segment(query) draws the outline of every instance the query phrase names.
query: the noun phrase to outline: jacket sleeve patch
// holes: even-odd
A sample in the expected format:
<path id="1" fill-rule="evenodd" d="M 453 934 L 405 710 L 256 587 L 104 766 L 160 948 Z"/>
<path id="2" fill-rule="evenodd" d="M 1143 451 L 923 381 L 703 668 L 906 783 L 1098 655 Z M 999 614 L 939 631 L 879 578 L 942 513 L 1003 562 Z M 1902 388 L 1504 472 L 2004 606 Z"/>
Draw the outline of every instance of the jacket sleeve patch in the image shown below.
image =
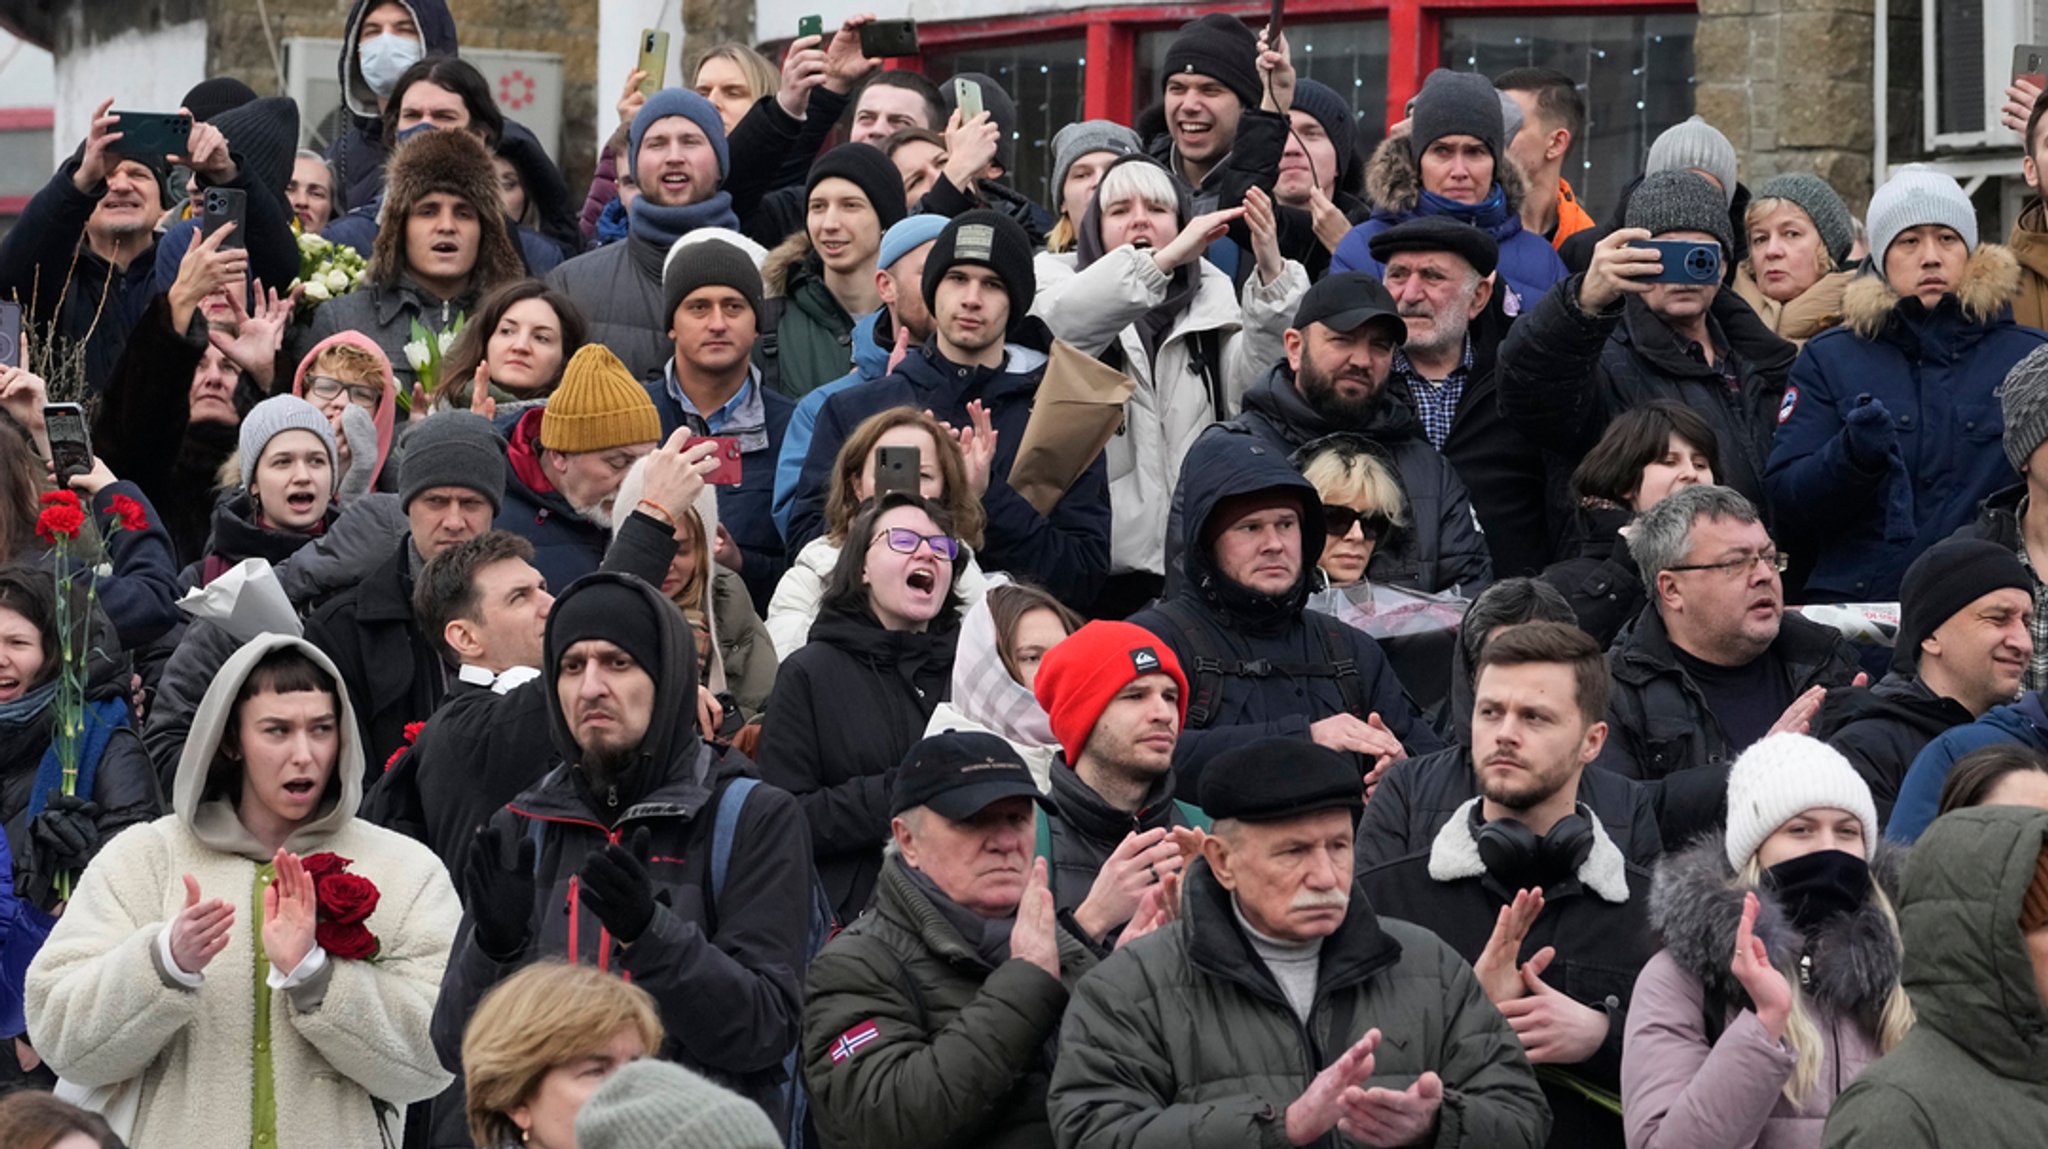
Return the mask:
<path id="1" fill-rule="evenodd" d="M 1781 426 L 1790 419 L 1796 408 L 1799 398 L 1799 393 L 1796 386 L 1788 386 L 1782 399 L 1776 422 Z"/>
<path id="2" fill-rule="evenodd" d="M 839 1064 L 849 1060 L 880 1036 L 876 1023 L 869 1019 L 843 1032 L 830 1047 L 829 1054 L 832 1063 Z"/>

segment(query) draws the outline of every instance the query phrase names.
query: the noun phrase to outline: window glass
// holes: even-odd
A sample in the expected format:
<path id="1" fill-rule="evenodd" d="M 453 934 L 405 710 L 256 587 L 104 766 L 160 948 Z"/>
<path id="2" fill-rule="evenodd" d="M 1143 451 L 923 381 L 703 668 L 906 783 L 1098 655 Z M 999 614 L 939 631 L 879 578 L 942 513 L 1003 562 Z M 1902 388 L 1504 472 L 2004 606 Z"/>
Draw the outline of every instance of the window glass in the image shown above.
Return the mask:
<path id="1" fill-rule="evenodd" d="M 1013 168 L 1009 176 L 1010 185 L 1042 206 L 1055 202 L 1047 193 L 1052 167 L 1051 138 L 1062 125 L 1086 118 L 1083 85 L 1085 38 L 1075 37 L 951 51 L 936 48 L 926 52 L 927 74 L 945 90 L 952 76 L 962 72 L 977 72 L 996 78 L 1016 103 L 1018 121 L 1012 136 Z"/>
<path id="2" fill-rule="evenodd" d="M 1358 149 L 1367 156 L 1384 136 L 1387 88 L 1388 32 L 1384 20 L 1305 22 L 1287 27 L 1286 34 L 1300 74 L 1326 84 L 1351 101 L 1357 120 Z M 1132 113 L 1134 117 L 1160 103 L 1164 81 L 1163 60 L 1178 27 L 1147 30 L 1138 37 Z"/>

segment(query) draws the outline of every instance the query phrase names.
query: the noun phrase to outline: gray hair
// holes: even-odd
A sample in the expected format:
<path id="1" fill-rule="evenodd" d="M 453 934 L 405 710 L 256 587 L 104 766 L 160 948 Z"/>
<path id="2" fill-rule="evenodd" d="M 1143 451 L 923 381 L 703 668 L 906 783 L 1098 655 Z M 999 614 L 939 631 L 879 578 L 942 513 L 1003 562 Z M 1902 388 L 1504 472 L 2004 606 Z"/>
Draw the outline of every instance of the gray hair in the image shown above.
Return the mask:
<path id="1" fill-rule="evenodd" d="M 309 159 L 319 162 L 329 169 L 331 176 L 332 168 L 325 156 L 315 150 L 308 148 L 299 148 L 295 154 L 295 159 Z"/>
<path id="2" fill-rule="evenodd" d="M 1671 494 L 1637 518 L 1628 541 L 1629 551 L 1641 571 L 1646 583 L 1653 584 L 1659 572 L 1682 564 L 1690 547 L 1692 529 L 1700 518 L 1730 518 L 1741 523 L 1758 523 L 1760 517 L 1754 505 L 1741 494 L 1727 487 L 1708 485 L 1691 485 Z"/>
<path id="3" fill-rule="evenodd" d="M 1480 649 L 1489 634 L 1496 628 L 1540 621 L 1577 625 L 1576 614 L 1564 594 L 1548 582 L 1528 577 L 1513 577 L 1497 581 L 1478 596 L 1467 610 L 1460 628 L 1459 637 L 1468 670 L 1477 665 Z"/>

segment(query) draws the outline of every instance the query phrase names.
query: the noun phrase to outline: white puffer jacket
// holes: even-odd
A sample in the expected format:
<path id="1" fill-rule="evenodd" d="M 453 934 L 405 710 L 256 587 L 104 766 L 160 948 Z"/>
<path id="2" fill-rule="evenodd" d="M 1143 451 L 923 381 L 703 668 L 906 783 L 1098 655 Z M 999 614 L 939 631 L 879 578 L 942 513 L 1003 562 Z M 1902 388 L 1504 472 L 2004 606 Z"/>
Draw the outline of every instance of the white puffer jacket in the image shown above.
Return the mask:
<path id="1" fill-rule="evenodd" d="M 1164 572 L 1164 548 L 1171 498 L 1184 456 L 1204 427 L 1236 414 L 1244 392 L 1285 353 L 1283 337 L 1310 282 L 1302 265 L 1289 260 L 1281 277 L 1268 286 L 1252 274 L 1240 293 L 1232 290 L 1230 277 L 1204 259 L 1198 290 L 1160 345 L 1156 358 L 1148 358 L 1135 323 L 1165 299 L 1171 282 L 1148 251 L 1126 246 L 1109 252 L 1085 270 L 1076 271 L 1076 255 L 1039 253 L 1034 262 L 1039 291 L 1032 309 L 1056 337 L 1089 354 L 1100 355 L 1115 339 L 1122 343 L 1126 372 L 1136 383 L 1123 428 L 1111 438 L 1106 451 L 1112 505 L 1112 572 Z M 1220 378 L 1228 410 L 1216 411 L 1205 376 L 1196 369 L 1197 333 L 1217 331 L 1221 350 Z"/>
<path id="2" fill-rule="evenodd" d="M 808 642 L 810 629 L 817 620 L 825 588 L 842 548 L 825 536 L 819 536 L 802 548 L 778 583 L 764 621 L 775 648 L 778 663 L 786 660 Z M 963 613 L 981 600 L 990 584 L 976 562 L 972 549 L 967 549 L 956 588 Z"/>

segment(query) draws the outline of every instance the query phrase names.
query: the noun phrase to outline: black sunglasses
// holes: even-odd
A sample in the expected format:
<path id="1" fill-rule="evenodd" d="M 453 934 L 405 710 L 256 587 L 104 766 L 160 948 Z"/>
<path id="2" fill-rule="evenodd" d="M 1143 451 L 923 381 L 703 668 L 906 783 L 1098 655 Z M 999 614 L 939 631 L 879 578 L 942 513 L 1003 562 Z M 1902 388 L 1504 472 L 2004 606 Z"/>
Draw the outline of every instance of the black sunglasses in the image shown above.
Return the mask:
<path id="1" fill-rule="evenodd" d="M 1380 512 L 1361 512 L 1349 507 L 1325 504 L 1323 508 L 1327 537 L 1342 538 L 1349 534 L 1354 525 L 1360 527 L 1365 541 L 1376 542 L 1386 537 L 1394 525 L 1390 517 Z"/>

